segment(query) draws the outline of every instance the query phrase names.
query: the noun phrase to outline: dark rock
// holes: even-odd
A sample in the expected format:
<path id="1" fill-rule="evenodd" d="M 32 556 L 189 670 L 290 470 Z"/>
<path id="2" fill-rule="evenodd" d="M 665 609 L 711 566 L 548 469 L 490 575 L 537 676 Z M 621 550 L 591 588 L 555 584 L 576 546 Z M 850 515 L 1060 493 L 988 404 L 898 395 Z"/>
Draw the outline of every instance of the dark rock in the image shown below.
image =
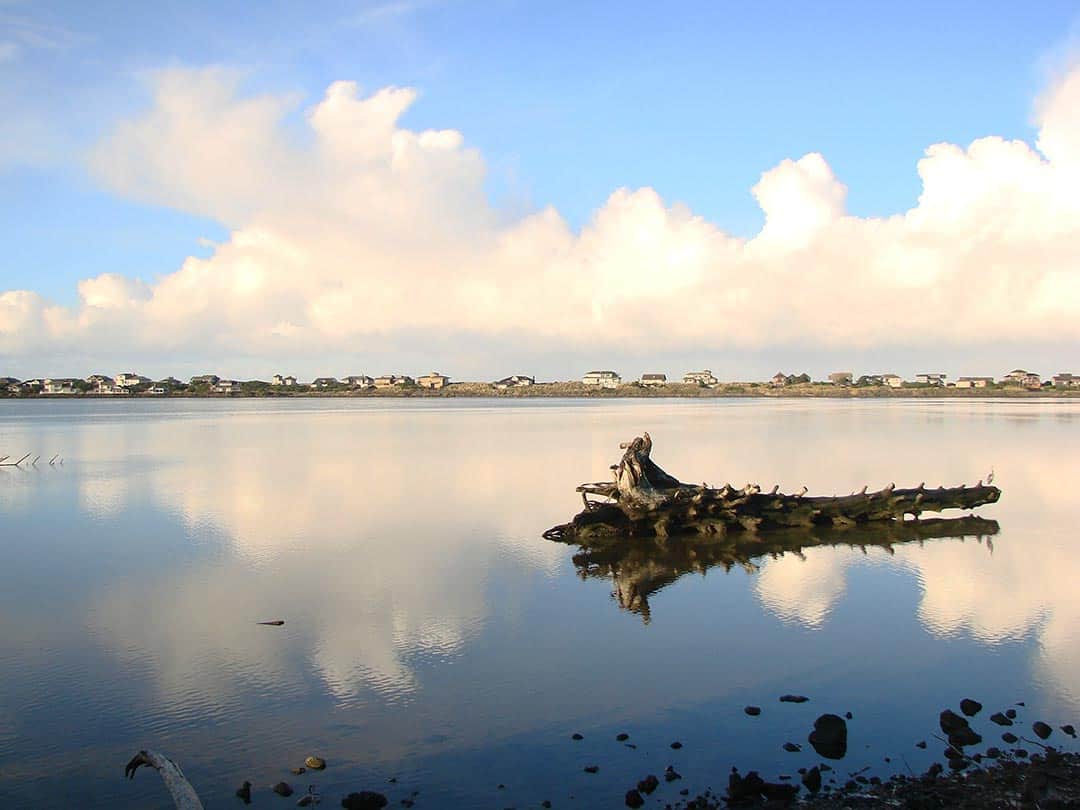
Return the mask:
<path id="1" fill-rule="evenodd" d="M 786 742 L 783 746 L 784 750 L 790 753 L 799 752 L 801 751 L 801 746 L 798 745 L 791 742 Z"/>
<path id="2" fill-rule="evenodd" d="M 948 736 L 950 745 L 957 747 L 976 745 L 982 741 L 982 737 L 972 730 L 967 720 L 947 709 L 940 713 L 939 721 L 942 731 Z"/>
<path id="3" fill-rule="evenodd" d="M 682 743 L 678 741 L 675 741 L 670 744 L 670 748 L 676 750 L 680 749 L 683 747 Z"/>
<path id="4" fill-rule="evenodd" d="M 383 794 L 372 791 L 361 791 L 350 793 L 341 800 L 341 806 L 347 810 L 380 810 L 388 805 L 388 799 Z"/>
<path id="5" fill-rule="evenodd" d="M 964 759 L 965 757 L 962 751 L 954 747 L 950 746 L 943 751 L 945 758 L 949 760 Z"/>
<path id="6" fill-rule="evenodd" d="M 500 782 L 497 786 L 497 790 L 501 790 L 505 789 L 505 784 L 501 783 Z"/>
<path id="7" fill-rule="evenodd" d="M 647 795 L 653 793 L 659 785 L 659 779 L 654 775 L 650 774 L 644 779 L 637 783 L 637 790 Z"/>
<path id="8" fill-rule="evenodd" d="M 1052 728 L 1044 722 L 1040 721 L 1036 721 L 1032 726 L 1032 729 L 1039 738 L 1045 740 L 1052 734 Z"/>
<path id="9" fill-rule="evenodd" d="M 620 733 L 616 736 L 616 740 L 622 742 L 630 738 L 627 733 Z"/>
<path id="10" fill-rule="evenodd" d="M 801 695 L 785 694 L 779 698 L 780 702 L 797 703 L 803 703 L 809 700 L 807 697 Z"/>
<path id="11" fill-rule="evenodd" d="M 798 787 L 790 784 L 776 783 L 765 782 L 760 794 L 769 802 L 776 802 L 785 803 L 789 802 L 794 798 L 798 791 Z"/>
<path id="12" fill-rule="evenodd" d="M 973 717 L 981 711 L 983 707 L 981 703 L 971 699 L 966 698 L 960 701 L 960 707 L 963 714 L 968 717 Z"/>
<path id="13" fill-rule="evenodd" d="M 637 750 L 637 745 L 632 743 L 623 743 L 626 748 Z"/>
<path id="14" fill-rule="evenodd" d="M 727 797 L 730 804 L 755 800 L 760 796 L 765 783 L 756 771 L 751 771 L 744 777 L 740 776 L 737 770 L 733 768 L 729 776 Z"/>
<path id="15" fill-rule="evenodd" d="M 761 713 L 761 708 L 757 706 L 746 706 L 744 709 L 745 714 L 752 716 L 759 716 Z"/>
<path id="16" fill-rule="evenodd" d="M 1019 701 L 1015 704 L 1018 706 L 1025 707 L 1026 705 L 1026 703 L 1022 701 Z"/>
<path id="17" fill-rule="evenodd" d="M 543 800 L 541 803 L 541 807 L 544 808 L 551 808 L 552 804 L 550 800 Z"/>
<path id="18" fill-rule="evenodd" d="M 815 794 L 821 789 L 821 773 L 819 768 L 816 766 L 804 773 L 802 777 L 802 783 L 811 794 Z"/>
<path id="19" fill-rule="evenodd" d="M 1025 749 L 1018 748 L 1013 750 L 1014 755 L 1019 758 L 1025 758 L 1029 756 L 1029 752 Z"/>
<path id="20" fill-rule="evenodd" d="M 1012 720 L 1002 713 L 998 712 L 991 715 L 990 720 L 1000 726 L 1009 726 L 1013 725 Z"/>
<path id="21" fill-rule="evenodd" d="M 571 735 L 571 739 L 575 741 L 579 741 L 584 739 L 583 735 L 579 733 L 574 733 Z"/>
<path id="22" fill-rule="evenodd" d="M 927 744 L 925 740 L 916 743 L 916 747 L 921 749 L 925 749 L 927 748 Z"/>
<path id="23" fill-rule="evenodd" d="M 625 805 L 630 808 L 641 808 L 646 802 L 637 789 L 631 789 L 625 793 Z"/>
<path id="24" fill-rule="evenodd" d="M 679 794 L 683 796 L 687 796 L 689 794 L 689 790 L 688 788 L 684 788 L 679 791 Z"/>
<path id="25" fill-rule="evenodd" d="M 290 772 L 295 775 L 301 775 L 306 772 L 306 768 L 302 766 L 298 767 L 290 768 Z"/>
<path id="26" fill-rule="evenodd" d="M 235 791 L 235 795 L 242 800 L 244 804 L 251 804 L 251 783 L 245 780 L 240 787 Z"/>
<path id="27" fill-rule="evenodd" d="M 853 719 L 853 713 L 849 711 L 845 713 L 845 718 L 849 720 Z"/>
<path id="28" fill-rule="evenodd" d="M 284 797 L 287 797 L 292 795 L 294 791 L 286 782 L 279 782 L 272 786 L 272 790 L 277 794 Z"/>
<path id="29" fill-rule="evenodd" d="M 996 759 L 1000 758 L 1001 754 L 1001 750 L 995 746 L 991 746 L 985 751 L 985 756 L 992 759 Z"/>
<path id="30" fill-rule="evenodd" d="M 1005 713 L 1008 718 L 1013 719 L 1017 718 L 1017 713 L 1015 709 L 1009 708 Z"/>
<path id="31" fill-rule="evenodd" d="M 665 771 L 664 777 L 665 781 L 670 782 L 678 780 L 682 778 L 680 774 L 675 771 L 673 767 L 669 765 Z"/>
<path id="32" fill-rule="evenodd" d="M 1062 732 L 1071 737 L 1076 739 L 1077 735 L 1074 725 L 1067 724 L 1060 727 Z"/>
<path id="33" fill-rule="evenodd" d="M 814 729 L 810 734 L 808 739 L 814 749 L 820 756 L 830 759 L 841 759 L 846 755 L 847 747 L 847 725 L 845 719 L 833 714 L 822 714 L 814 723 Z"/>
<path id="34" fill-rule="evenodd" d="M 939 763 L 934 762 L 927 770 L 926 774 L 931 780 L 935 778 L 943 772 L 943 766 Z"/>
<path id="35" fill-rule="evenodd" d="M 597 774 L 600 768 L 596 765 L 589 765 L 584 767 L 584 772 L 592 774 Z"/>
<path id="36" fill-rule="evenodd" d="M 1002 740 L 1008 744 L 1013 744 L 1018 741 L 1018 737 L 1014 734 L 1010 732 L 1006 732 L 1002 734 Z"/>

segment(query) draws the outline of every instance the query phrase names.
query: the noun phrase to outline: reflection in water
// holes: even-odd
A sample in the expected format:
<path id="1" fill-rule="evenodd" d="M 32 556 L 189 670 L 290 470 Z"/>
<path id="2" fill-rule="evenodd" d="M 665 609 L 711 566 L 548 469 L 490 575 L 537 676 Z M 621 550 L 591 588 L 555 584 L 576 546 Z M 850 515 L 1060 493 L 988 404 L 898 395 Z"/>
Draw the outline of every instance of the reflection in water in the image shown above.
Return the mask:
<path id="1" fill-rule="evenodd" d="M 805 562 L 804 549 L 823 546 L 844 546 L 855 548 L 879 547 L 892 555 L 894 545 L 943 538 L 977 538 L 980 542 L 999 532 L 998 522 L 977 517 L 960 517 L 920 521 L 884 522 L 841 528 L 811 527 L 774 530 L 755 535 L 703 539 L 693 536 L 661 538 L 628 538 L 596 548 L 585 546 L 572 559 L 581 578 L 612 578 L 615 596 L 621 608 L 640 615 L 646 624 L 652 619 L 649 597 L 687 574 L 694 573 L 705 574 L 710 568 L 721 567 L 726 572 L 737 566 L 751 574 L 760 571 L 758 560 L 768 555 L 777 560 L 790 553 Z M 788 599 L 796 605 L 805 603 L 804 594 L 797 588 L 782 593 L 774 591 L 766 598 L 781 615 L 798 611 L 784 606 Z M 817 606 L 810 614 L 809 624 L 819 624 L 827 609 Z M 819 594 L 821 602 L 835 601 L 836 593 Z M 843 589 L 843 578 L 837 577 L 831 580 L 838 590 Z"/>

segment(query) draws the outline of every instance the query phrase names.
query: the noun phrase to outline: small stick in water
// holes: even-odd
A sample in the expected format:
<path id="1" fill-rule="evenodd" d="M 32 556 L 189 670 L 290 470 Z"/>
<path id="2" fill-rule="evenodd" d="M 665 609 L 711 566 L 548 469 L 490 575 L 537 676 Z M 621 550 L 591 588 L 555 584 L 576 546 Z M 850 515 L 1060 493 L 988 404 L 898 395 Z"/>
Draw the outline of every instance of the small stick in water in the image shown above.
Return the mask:
<path id="1" fill-rule="evenodd" d="M 260 625 L 273 626 L 283 626 L 286 622 L 283 620 L 272 620 L 268 621 L 261 621 L 256 623 Z"/>

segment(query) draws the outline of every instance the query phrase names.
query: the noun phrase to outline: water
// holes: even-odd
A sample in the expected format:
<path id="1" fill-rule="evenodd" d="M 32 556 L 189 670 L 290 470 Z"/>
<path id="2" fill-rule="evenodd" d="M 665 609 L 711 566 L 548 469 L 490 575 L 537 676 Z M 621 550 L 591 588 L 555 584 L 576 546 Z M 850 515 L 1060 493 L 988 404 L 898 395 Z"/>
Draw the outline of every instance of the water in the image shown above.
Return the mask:
<path id="1" fill-rule="evenodd" d="M 987 705 L 980 727 L 994 742 L 985 714 L 1025 700 L 1025 721 L 1077 722 L 1080 705 L 1080 565 L 1074 548 L 1080 460 L 1080 403 L 1024 401 L 662 401 L 302 400 L 281 401 L 0 402 L 0 455 L 63 453 L 64 466 L 0 470 L 0 800 L 10 807 L 170 807 L 168 796 L 153 772 L 123 780 L 123 764 L 141 747 L 160 749 L 180 763 L 208 806 L 232 806 L 234 788 L 248 778 L 258 803 L 279 802 L 265 787 L 284 778 L 301 791 L 315 783 L 331 807 L 349 790 L 382 789 L 394 804 L 418 790 L 417 807 L 620 806 L 627 787 L 671 763 L 685 778 L 655 795 L 672 802 L 680 788 L 722 787 L 733 763 L 771 777 L 819 762 L 805 740 L 818 713 L 852 711 L 844 771 L 924 769 L 942 746 L 931 738 L 940 709 L 970 695 Z M 676 575 L 658 559 L 646 610 L 620 607 L 609 570 L 578 571 L 572 547 L 543 540 L 540 533 L 579 511 L 578 482 L 606 479 L 623 442 L 646 429 L 653 435 L 655 460 L 681 479 L 843 494 L 864 486 L 973 483 L 993 468 L 1003 499 L 978 513 L 999 523 L 997 534 L 876 546 L 824 546 Z M 310 753 L 327 758 L 327 771 L 294 777 L 288 771 Z M 811 696 L 805 705 L 778 704 L 787 691 Z M 747 703 L 764 707 L 758 719 L 742 714 Z M 787 740 L 803 744 L 801 754 L 781 750 Z M 613 740 L 626 731 L 636 750 Z M 283 628 L 255 624 L 280 617 Z"/>

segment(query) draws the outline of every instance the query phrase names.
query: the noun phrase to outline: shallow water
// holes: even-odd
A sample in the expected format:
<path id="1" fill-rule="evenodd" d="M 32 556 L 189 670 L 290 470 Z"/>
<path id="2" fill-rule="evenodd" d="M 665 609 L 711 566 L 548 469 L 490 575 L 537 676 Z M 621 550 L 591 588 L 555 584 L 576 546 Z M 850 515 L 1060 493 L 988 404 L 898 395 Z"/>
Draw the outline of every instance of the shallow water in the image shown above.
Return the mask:
<path id="1" fill-rule="evenodd" d="M 395 803 L 419 790 L 416 807 L 621 806 L 624 791 L 640 778 L 672 764 L 685 777 L 655 795 L 673 801 L 679 788 L 723 787 L 732 764 L 774 777 L 820 761 L 805 740 L 816 715 L 852 711 L 844 773 L 869 766 L 868 774 L 924 768 L 943 746 L 931 738 L 940 708 L 973 696 L 993 711 L 1024 700 L 1026 721 L 1077 722 L 1080 705 L 1080 576 L 1074 525 L 1080 476 L 1080 404 L 1064 401 L 836 401 L 800 400 L 639 401 L 327 400 L 281 401 L 0 402 L 0 455 L 43 455 L 36 469 L 0 469 L 0 801 L 9 807 L 172 806 L 152 772 L 124 781 L 123 764 L 141 747 L 160 749 L 180 763 L 208 806 L 233 805 L 233 789 L 248 778 L 259 804 L 293 805 L 267 792 L 275 781 L 317 785 L 329 807 L 349 790 L 380 789 Z M 621 442 L 645 430 L 654 436 L 654 460 L 681 479 L 843 494 L 864 486 L 973 483 L 993 469 L 1003 499 L 978 513 L 999 523 L 997 534 L 859 547 L 863 539 L 674 576 L 661 559 L 646 606 L 621 607 L 609 570 L 578 571 L 572 549 L 539 536 L 579 511 L 578 482 L 606 479 Z M 312 752 L 329 760 L 327 771 L 294 778 L 287 770 Z M 800 706 L 776 701 L 788 691 L 812 698 Z M 747 703 L 764 707 L 760 718 L 744 716 Z M 782 751 L 787 740 L 803 744 L 801 754 Z M 636 750 L 613 740 L 626 731 Z M 44 463 L 59 451 L 63 467 Z M 284 618 L 283 628 L 255 624 Z"/>

